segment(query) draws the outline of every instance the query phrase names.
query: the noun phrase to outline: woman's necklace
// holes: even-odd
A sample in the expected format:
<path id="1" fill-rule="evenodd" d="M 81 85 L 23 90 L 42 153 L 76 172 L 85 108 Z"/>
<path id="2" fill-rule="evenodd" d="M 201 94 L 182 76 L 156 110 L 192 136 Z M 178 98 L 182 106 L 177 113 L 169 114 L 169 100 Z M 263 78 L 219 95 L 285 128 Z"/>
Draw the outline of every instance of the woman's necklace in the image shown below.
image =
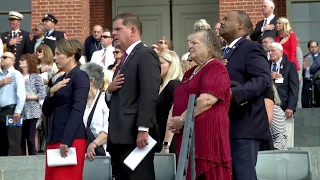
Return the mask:
<path id="1" fill-rule="evenodd" d="M 212 58 L 209 58 L 207 61 L 200 66 L 199 66 L 196 68 L 195 69 L 191 76 L 193 76 L 200 71 L 200 69 L 212 60 Z"/>

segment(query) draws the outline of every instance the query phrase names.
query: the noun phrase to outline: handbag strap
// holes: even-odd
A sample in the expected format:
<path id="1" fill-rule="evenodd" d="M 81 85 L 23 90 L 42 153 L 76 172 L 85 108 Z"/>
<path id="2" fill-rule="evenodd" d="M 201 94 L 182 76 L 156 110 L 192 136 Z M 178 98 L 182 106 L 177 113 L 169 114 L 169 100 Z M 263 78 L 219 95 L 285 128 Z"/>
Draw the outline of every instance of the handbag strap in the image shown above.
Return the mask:
<path id="1" fill-rule="evenodd" d="M 90 129 L 90 127 L 92 120 L 94 112 L 99 100 L 101 93 L 101 91 L 100 91 L 98 96 L 92 109 L 88 117 L 87 123 L 87 127 L 89 127 Z"/>

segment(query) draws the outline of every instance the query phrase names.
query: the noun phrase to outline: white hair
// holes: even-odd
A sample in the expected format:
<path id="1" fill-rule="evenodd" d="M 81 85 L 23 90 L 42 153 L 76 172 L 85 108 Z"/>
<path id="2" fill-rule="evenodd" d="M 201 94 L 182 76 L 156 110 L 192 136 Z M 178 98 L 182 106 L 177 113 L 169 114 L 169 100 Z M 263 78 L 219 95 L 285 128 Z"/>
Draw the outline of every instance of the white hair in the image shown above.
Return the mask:
<path id="1" fill-rule="evenodd" d="M 270 47 L 273 47 L 279 50 L 283 51 L 283 47 L 280 43 L 276 42 L 272 42 L 270 45 Z"/>
<path id="2" fill-rule="evenodd" d="M 275 5 L 273 1 L 274 0 L 263 0 L 263 2 L 267 2 L 271 8 L 275 9 Z"/>
<path id="3" fill-rule="evenodd" d="M 198 29 L 199 27 L 199 26 L 203 25 L 204 27 L 204 29 L 211 29 L 210 25 L 205 19 L 201 19 L 197 21 L 196 21 L 194 25 L 194 30 Z"/>

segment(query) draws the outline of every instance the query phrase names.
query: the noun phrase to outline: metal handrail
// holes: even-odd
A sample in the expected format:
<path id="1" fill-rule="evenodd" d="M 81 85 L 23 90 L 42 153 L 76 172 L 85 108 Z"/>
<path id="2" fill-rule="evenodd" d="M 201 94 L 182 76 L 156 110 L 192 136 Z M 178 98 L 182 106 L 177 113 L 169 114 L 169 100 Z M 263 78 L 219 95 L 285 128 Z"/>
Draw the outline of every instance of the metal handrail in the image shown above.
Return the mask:
<path id="1" fill-rule="evenodd" d="M 189 159 L 190 159 L 191 167 L 191 180 L 195 180 L 196 178 L 195 163 L 195 153 L 194 140 L 195 142 L 194 135 L 194 107 L 196 104 L 196 95 L 192 93 L 189 97 L 187 110 L 183 133 L 182 143 L 180 151 L 180 156 L 179 156 L 177 172 L 175 180 L 182 180 L 186 179 L 186 177 L 188 166 Z"/>

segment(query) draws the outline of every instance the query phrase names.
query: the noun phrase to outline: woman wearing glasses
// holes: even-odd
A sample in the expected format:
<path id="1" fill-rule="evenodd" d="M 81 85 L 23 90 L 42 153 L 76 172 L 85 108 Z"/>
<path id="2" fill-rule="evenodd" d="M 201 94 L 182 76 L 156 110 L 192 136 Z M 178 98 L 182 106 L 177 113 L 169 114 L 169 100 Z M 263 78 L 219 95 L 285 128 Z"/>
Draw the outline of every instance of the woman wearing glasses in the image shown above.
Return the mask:
<path id="1" fill-rule="evenodd" d="M 170 40 L 166 37 L 161 37 L 158 42 L 159 46 L 161 47 L 164 52 L 167 52 L 171 50 L 171 51 L 173 50 L 173 46 L 171 40 Z"/>
<path id="2" fill-rule="evenodd" d="M 219 40 L 213 30 L 205 30 L 201 29 L 194 32 L 191 39 L 190 52 L 190 57 L 197 65 L 186 72 L 180 84 L 176 89 L 174 93 L 174 97 L 172 115 L 168 122 L 168 128 L 176 135 L 176 152 L 179 157 L 183 134 L 183 128 L 186 118 L 186 112 L 188 104 L 189 94 L 196 94 L 196 105 L 194 108 L 194 126 L 196 175 L 196 179 L 207 180 L 231 180 L 232 169 L 229 134 L 229 123 L 228 112 L 230 104 L 230 80 L 227 70 L 221 61 L 221 50 Z M 189 170 L 187 174 L 187 180 L 191 179 Z"/>
<path id="3" fill-rule="evenodd" d="M 48 85 L 48 81 L 52 78 L 52 76 L 58 72 L 58 69 L 55 63 L 54 62 L 53 54 L 49 46 L 45 44 L 40 44 L 36 49 L 36 55 L 39 61 L 38 66 L 40 73 L 45 85 Z"/>
<path id="4" fill-rule="evenodd" d="M 19 63 L 20 70 L 25 79 L 26 97 L 26 101 L 23 109 L 22 114 L 24 118 L 22 129 L 22 134 L 21 147 L 22 155 L 26 155 L 26 151 L 30 155 L 36 155 L 36 147 L 35 140 L 36 128 L 36 124 L 41 115 L 40 103 L 39 102 L 44 100 L 46 93 L 44 85 L 42 80 L 39 74 L 39 70 L 37 67 L 38 61 L 37 63 L 37 58 L 30 54 L 26 54 L 21 56 Z M 26 141 L 27 145 L 28 149 L 26 147 Z"/>

